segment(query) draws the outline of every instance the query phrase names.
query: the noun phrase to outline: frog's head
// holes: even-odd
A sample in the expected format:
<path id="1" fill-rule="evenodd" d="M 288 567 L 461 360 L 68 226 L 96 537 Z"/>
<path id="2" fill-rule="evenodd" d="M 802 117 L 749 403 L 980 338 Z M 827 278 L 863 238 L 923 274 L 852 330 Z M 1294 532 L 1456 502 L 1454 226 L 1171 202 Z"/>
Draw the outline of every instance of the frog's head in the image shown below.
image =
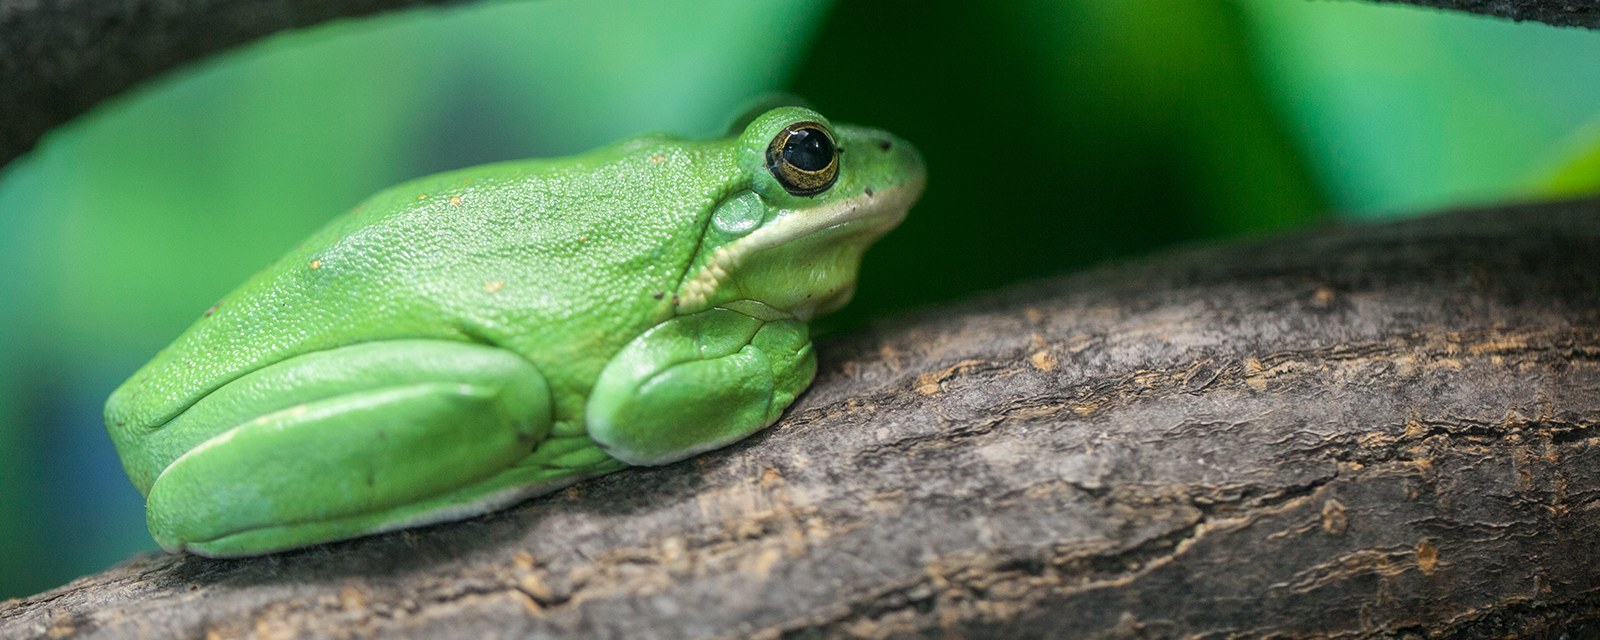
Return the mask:
<path id="1" fill-rule="evenodd" d="M 677 312 L 690 313 L 733 300 L 753 300 L 787 311 L 802 320 L 843 307 L 853 293 L 862 255 L 871 243 L 898 224 L 922 192 L 926 174 L 921 156 L 909 143 L 882 130 L 834 123 L 808 108 L 780 107 L 755 118 L 733 142 L 740 179 L 715 208 L 699 249 L 678 291 Z"/>

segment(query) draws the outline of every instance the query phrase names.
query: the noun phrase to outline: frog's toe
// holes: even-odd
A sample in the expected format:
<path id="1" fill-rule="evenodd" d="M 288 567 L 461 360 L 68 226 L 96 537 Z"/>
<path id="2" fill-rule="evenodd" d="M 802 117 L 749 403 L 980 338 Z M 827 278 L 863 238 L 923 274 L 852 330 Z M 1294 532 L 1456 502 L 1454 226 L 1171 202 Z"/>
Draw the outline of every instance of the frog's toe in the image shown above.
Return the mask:
<path id="1" fill-rule="evenodd" d="M 549 430 L 549 391 L 536 369 L 515 354 L 495 348 L 438 341 L 401 341 L 348 347 L 285 361 L 225 385 L 173 421 L 174 438 L 217 424 L 234 424 L 179 455 L 160 472 L 148 491 L 147 518 L 153 536 L 165 549 L 188 549 L 207 555 L 249 555 L 471 515 L 441 496 L 484 481 L 524 459 Z M 285 397 L 295 404 L 262 413 L 261 408 L 283 404 Z M 411 365 L 404 372 L 392 370 L 400 362 Z"/>

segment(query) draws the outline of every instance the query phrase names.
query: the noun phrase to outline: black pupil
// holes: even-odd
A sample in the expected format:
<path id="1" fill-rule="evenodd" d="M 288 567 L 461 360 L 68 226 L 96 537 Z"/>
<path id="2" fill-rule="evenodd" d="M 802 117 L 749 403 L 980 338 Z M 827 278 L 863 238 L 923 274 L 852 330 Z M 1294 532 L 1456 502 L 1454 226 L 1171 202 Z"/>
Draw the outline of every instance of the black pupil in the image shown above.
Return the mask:
<path id="1" fill-rule="evenodd" d="M 782 157 L 785 162 L 801 170 L 811 172 L 819 171 L 827 167 L 833 159 L 835 151 L 832 143 L 823 132 L 812 128 L 804 128 L 792 132 L 782 151 Z"/>

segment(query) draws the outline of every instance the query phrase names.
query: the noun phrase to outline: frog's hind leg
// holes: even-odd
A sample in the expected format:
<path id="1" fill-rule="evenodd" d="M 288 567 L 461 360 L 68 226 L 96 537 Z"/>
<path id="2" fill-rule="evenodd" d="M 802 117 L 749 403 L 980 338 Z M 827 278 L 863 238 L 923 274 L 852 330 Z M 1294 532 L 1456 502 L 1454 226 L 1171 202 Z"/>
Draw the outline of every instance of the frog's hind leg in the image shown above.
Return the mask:
<path id="1" fill-rule="evenodd" d="M 184 453 L 167 465 L 151 487 L 146 510 L 151 531 L 161 546 L 215 556 L 251 555 L 473 515 L 582 477 L 581 473 L 512 474 L 550 434 L 551 406 L 549 387 L 536 368 L 515 353 L 494 347 L 437 340 L 399 340 L 362 344 L 304 355 L 265 368 L 219 388 L 167 426 L 176 440 L 188 433 L 215 434 L 194 446 L 179 446 Z"/>
<path id="2" fill-rule="evenodd" d="M 436 497 L 386 510 L 323 521 L 317 521 L 248 530 L 206 541 L 185 544 L 184 549 L 204 556 L 218 558 L 249 556 L 396 530 L 464 519 L 496 511 L 533 497 L 553 492 L 577 482 L 625 468 L 626 464 L 608 457 L 589 465 L 565 466 L 545 463 L 537 452 L 516 465 L 480 482 Z M 595 449 L 592 442 L 587 442 L 588 449 Z M 559 443 L 551 439 L 546 444 Z"/>

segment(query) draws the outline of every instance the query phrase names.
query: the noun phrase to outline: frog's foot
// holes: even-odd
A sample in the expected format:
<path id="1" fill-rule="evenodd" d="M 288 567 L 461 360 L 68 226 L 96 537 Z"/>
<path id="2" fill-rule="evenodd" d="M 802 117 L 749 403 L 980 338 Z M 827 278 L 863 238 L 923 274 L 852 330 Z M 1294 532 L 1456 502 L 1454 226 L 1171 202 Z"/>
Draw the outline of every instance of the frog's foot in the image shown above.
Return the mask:
<path id="1" fill-rule="evenodd" d="M 698 313 L 676 317 L 654 327 L 629 343 L 602 371 L 587 403 L 586 418 L 590 437 L 610 455 L 631 465 L 656 465 L 670 463 L 736 441 L 773 422 L 811 380 L 815 370 L 815 358 L 805 325 L 787 314 L 759 303 L 741 300 Z"/>
<path id="2" fill-rule="evenodd" d="M 488 511 L 577 474 L 549 474 L 517 484 L 502 480 L 550 434 L 550 393 L 544 378 L 529 362 L 511 352 L 493 347 L 436 340 L 398 340 L 362 344 L 302 355 L 250 373 L 213 391 L 153 434 L 148 446 L 173 456 L 149 489 L 146 515 L 152 534 L 165 550 L 184 549 L 210 556 L 251 555 L 473 515 Z"/>

